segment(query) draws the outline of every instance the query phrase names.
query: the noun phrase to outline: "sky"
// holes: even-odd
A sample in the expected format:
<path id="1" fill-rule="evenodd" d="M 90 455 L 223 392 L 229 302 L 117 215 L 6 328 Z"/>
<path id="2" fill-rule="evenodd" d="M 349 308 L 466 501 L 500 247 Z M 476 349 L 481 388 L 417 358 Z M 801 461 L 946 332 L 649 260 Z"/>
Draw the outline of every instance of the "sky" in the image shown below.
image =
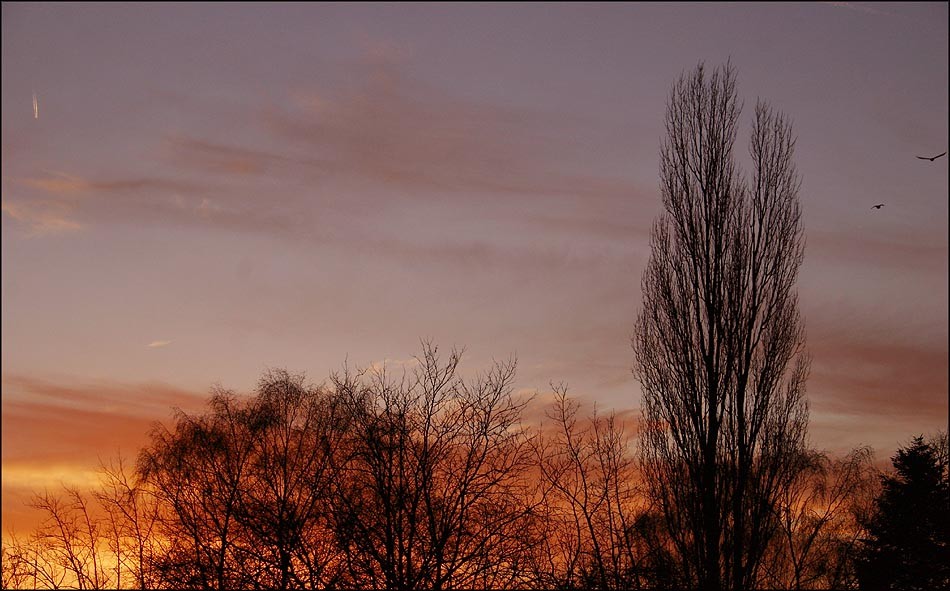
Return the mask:
<path id="1" fill-rule="evenodd" d="M 760 97 L 793 120 L 807 248 L 797 287 L 812 365 L 808 387 L 811 445 L 837 453 L 870 444 L 883 462 L 914 435 L 947 428 L 948 404 L 948 157 L 920 160 L 948 149 L 948 3 L 317 4 L 69 4 L 4 2 L 2 17 L 2 531 L 28 529 L 22 505 L 31 492 L 63 483 L 90 484 L 99 459 L 136 455 L 153 421 L 170 419 L 172 406 L 198 412 L 213 384 L 249 393 L 267 367 L 306 373 L 316 384 L 344 365 L 406 367 L 426 339 L 445 350 L 463 346 L 465 371 L 485 370 L 494 360 L 517 356 L 519 392 L 546 391 L 553 381 L 600 410 L 637 411 L 640 399 L 630 344 L 653 221 L 661 210 L 658 170 L 666 98 L 675 79 L 704 61 L 711 68 L 732 60 L 745 106 L 737 152 L 746 171 L 751 111 Z"/>

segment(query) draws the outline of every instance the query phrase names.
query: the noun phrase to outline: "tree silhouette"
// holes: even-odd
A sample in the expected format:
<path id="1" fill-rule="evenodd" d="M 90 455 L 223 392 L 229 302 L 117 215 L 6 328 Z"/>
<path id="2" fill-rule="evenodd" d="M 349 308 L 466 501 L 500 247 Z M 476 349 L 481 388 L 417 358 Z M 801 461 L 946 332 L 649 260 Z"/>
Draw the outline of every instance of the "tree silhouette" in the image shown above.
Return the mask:
<path id="1" fill-rule="evenodd" d="M 948 560 L 950 549 L 950 497 L 948 491 L 946 448 L 946 433 L 932 443 L 927 443 L 922 436 L 915 437 L 908 447 L 900 449 L 892 459 L 896 474 L 882 476 L 882 493 L 876 501 L 876 510 L 867 526 L 869 536 L 865 539 L 862 555 L 857 564 L 857 574 L 861 589 L 898 589 L 905 590 L 950 588 L 950 564 Z"/>
<path id="2" fill-rule="evenodd" d="M 643 389 L 642 464 L 653 496 L 662 507 L 687 581 L 708 590 L 754 588 L 764 551 L 777 529 L 775 508 L 781 491 L 789 485 L 804 445 L 808 411 L 803 391 L 808 365 L 794 287 L 803 252 L 797 173 L 792 162 L 794 142 L 789 121 L 761 101 L 756 105 L 750 149 L 754 169 L 748 184 L 738 169 L 733 152 L 741 108 L 736 95 L 735 72 L 730 63 L 708 75 L 702 63 L 690 74 L 682 76 L 671 91 L 665 121 L 667 136 L 661 148 L 661 190 L 665 211 L 653 227 L 652 254 L 642 279 L 643 305 L 632 342 L 637 356 L 635 370 Z"/>
<path id="3" fill-rule="evenodd" d="M 257 428 L 249 404 L 243 404 L 230 392 L 218 389 L 209 402 L 210 412 L 195 417 L 177 410 L 174 431 L 159 425 L 151 433 L 152 443 L 140 453 L 139 468 L 142 478 L 152 486 L 170 514 L 163 522 L 165 529 L 160 533 L 173 541 L 167 553 L 153 566 L 166 584 L 176 582 L 179 586 L 189 588 L 221 589 L 248 585 L 241 565 L 247 554 L 242 551 L 238 518 L 241 510 L 241 490 L 251 468 L 254 435 Z"/>
<path id="4" fill-rule="evenodd" d="M 276 370 L 265 373 L 259 382 L 255 398 L 240 400 L 230 392 L 216 388 L 206 413 L 192 416 L 177 410 L 173 430 L 160 425 L 151 432 L 151 442 L 141 453 L 138 471 L 166 512 L 158 537 L 169 540 L 168 549 L 148 566 L 162 586 L 222 589 L 256 587 L 279 589 L 327 587 L 337 583 L 339 555 L 332 542 L 331 488 L 336 479 L 332 460 L 346 422 L 332 392 L 305 384 L 303 376 Z"/>
<path id="5" fill-rule="evenodd" d="M 869 447 L 853 449 L 845 458 L 834 458 L 825 453 L 810 450 L 799 458 L 800 469 L 791 485 L 783 491 L 777 508 L 780 531 L 770 550 L 765 566 L 767 587 L 795 590 L 855 588 L 854 559 L 863 531 L 861 523 L 866 517 L 875 495 L 876 473 L 872 466 L 873 454 Z"/>
<path id="6" fill-rule="evenodd" d="M 253 412 L 259 427 L 254 438 L 251 468 L 243 484 L 241 509 L 238 516 L 249 541 L 247 545 L 257 566 L 254 578 L 258 584 L 275 589 L 323 587 L 335 582 L 336 574 L 330 566 L 337 554 L 332 547 L 330 525 L 332 517 L 328 499 L 332 485 L 338 476 L 333 467 L 332 455 L 338 448 L 342 433 L 339 425 L 344 422 L 340 404 L 324 390 L 306 385 L 304 375 L 294 375 L 282 370 L 270 370 L 259 381 Z"/>
<path id="7" fill-rule="evenodd" d="M 554 386 L 554 403 L 546 415 L 554 422 L 550 432 L 538 436 L 538 461 L 545 490 L 545 517 L 547 532 L 543 544 L 551 568 L 539 579 L 550 587 L 598 589 L 643 589 L 655 582 L 657 561 L 654 548 L 643 530 L 644 500 L 635 487 L 634 460 L 628 452 L 629 435 L 625 434 L 623 424 L 614 413 L 602 417 L 595 412 L 587 417 L 578 417 L 580 402 L 568 398 L 566 386 Z"/>
<path id="8" fill-rule="evenodd" d="M 350 582 L 360 588 L 412 589 L 491 588 L 519 586 L 525 545 L 522 538 L 530 508 L 532 482 L 525 477 L 533 456 L 523 427 L 518 424 L 526 401 L 513 396 L 515 361 L 496 363 L 486 374 L 466 381 L 457 374 L 462 352 L 454 349 L 443 362 L 436 347 L 424 342 L 422 355 L 416 358 L 416 366 L 397 381 L 382 368 L 372 372 L 344 372 L 331 378 L 349 419 L 345 442 L 334 460 L 341 470 L 333 495 L 336 539 L 344 555 Z"/>
<path id="9" fill-rule="evenodd" d="M 126 462 L 121 455 L 107 463 L 100 462 L 100 488 L 94 495 L 104 509 L 109 537 L 110 550 L 115 557 L 116 576 L 114 581 L 116 588 L 121 588 L 125 579 L 131 579 L 132 585 L 139 589 L 154 589 L 160 582 L 155 578 L 156 572 L 151 568 L 167 550 L 162 537 L 157 535 L 161 520 L 161 506 L 148 486 L 127 469 Z"/>

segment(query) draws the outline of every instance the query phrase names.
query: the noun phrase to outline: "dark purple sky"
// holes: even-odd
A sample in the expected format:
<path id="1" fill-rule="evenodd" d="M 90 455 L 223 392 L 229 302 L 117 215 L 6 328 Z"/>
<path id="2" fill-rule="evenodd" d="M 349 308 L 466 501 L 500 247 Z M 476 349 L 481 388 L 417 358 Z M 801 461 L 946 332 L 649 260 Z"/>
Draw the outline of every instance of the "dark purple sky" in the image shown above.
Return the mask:
<path id="1" fill-rule="evenodd" d="M 466 345 L 469 372 L 516 353 L 521 389 L 544 391 L 553 380 L 602 408 L 637 409 L 640 397 L 629 340 L 640 303 L 640 276 L 649 252 L 649 229 L 660 208 L 657 161 L 666 97 L 675 78 L 700 62 L 737 66 L 747 131 L 756 97 L 767 99 L 794 120 L 807 248 L 798 288 L 814 365 L 809 383 L 813 445 L 836 451 L 871 443 L 884 459 L 913 435 L 946 427 L 948 404 L 948 156 L 931 163 L 916 159 L 948 148 L 948 11 L 946 3 L 670 4 L 2 4 L 2 368 L 4 492 L 82 478 L 101 454 L 134 453 L 150 420 L 167 418 L 170 404 L 197 409 L 212 382 L 248 392 L 266 366 L 307 372 L 317 382 L 342 364 L 406 363 L 426 337 L 446 348 Z M 4 494 L 4 530 L 11 509 Z"/>

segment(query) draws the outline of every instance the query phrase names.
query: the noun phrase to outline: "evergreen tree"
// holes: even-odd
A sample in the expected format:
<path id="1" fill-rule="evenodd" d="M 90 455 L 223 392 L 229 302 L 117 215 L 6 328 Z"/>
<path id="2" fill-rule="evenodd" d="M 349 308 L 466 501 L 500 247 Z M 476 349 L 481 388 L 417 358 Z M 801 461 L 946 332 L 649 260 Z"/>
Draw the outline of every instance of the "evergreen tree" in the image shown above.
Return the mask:
<path id="1" fill-rule="evenodd" d="M 861 589 L 950 589 L 950 560 L 948 541 L 950 526 L 950 498 L 948 488 L 946 459 L 940 449 L 945 442 L 926 443 L 920 435 L 907 447 L 899 450 L 892 460 L 896 474 L 882 476 L 882 491 L 876 502 L 876 510 L 867 526 L 869 536 L 865 539 L 862 556 L 857 565 L 857 574 Z"/>

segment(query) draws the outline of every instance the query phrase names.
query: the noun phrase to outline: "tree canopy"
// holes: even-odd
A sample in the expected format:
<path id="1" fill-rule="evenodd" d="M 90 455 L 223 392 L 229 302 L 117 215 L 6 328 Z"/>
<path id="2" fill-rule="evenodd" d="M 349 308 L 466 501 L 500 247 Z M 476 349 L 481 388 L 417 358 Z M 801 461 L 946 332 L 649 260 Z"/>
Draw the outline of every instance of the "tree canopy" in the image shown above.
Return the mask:
<path id="1" fill-rule="evenodd" d="M 863 553 L 857 564 L 857 574 L 862 589 L 899 589 L 903 590 L 944 589 L 950 588 L 950 534 L 950 502 L 947 467 L 946 438 L 946 433 L 928 442 L 921 436 L 915 437 L 909 445 L 899 450 L 892 460 L 895 473 L 882 476 L 882 491 L 876 502 L 876 509 L 867 525 L 868 536 L 864 541 Z"/>

